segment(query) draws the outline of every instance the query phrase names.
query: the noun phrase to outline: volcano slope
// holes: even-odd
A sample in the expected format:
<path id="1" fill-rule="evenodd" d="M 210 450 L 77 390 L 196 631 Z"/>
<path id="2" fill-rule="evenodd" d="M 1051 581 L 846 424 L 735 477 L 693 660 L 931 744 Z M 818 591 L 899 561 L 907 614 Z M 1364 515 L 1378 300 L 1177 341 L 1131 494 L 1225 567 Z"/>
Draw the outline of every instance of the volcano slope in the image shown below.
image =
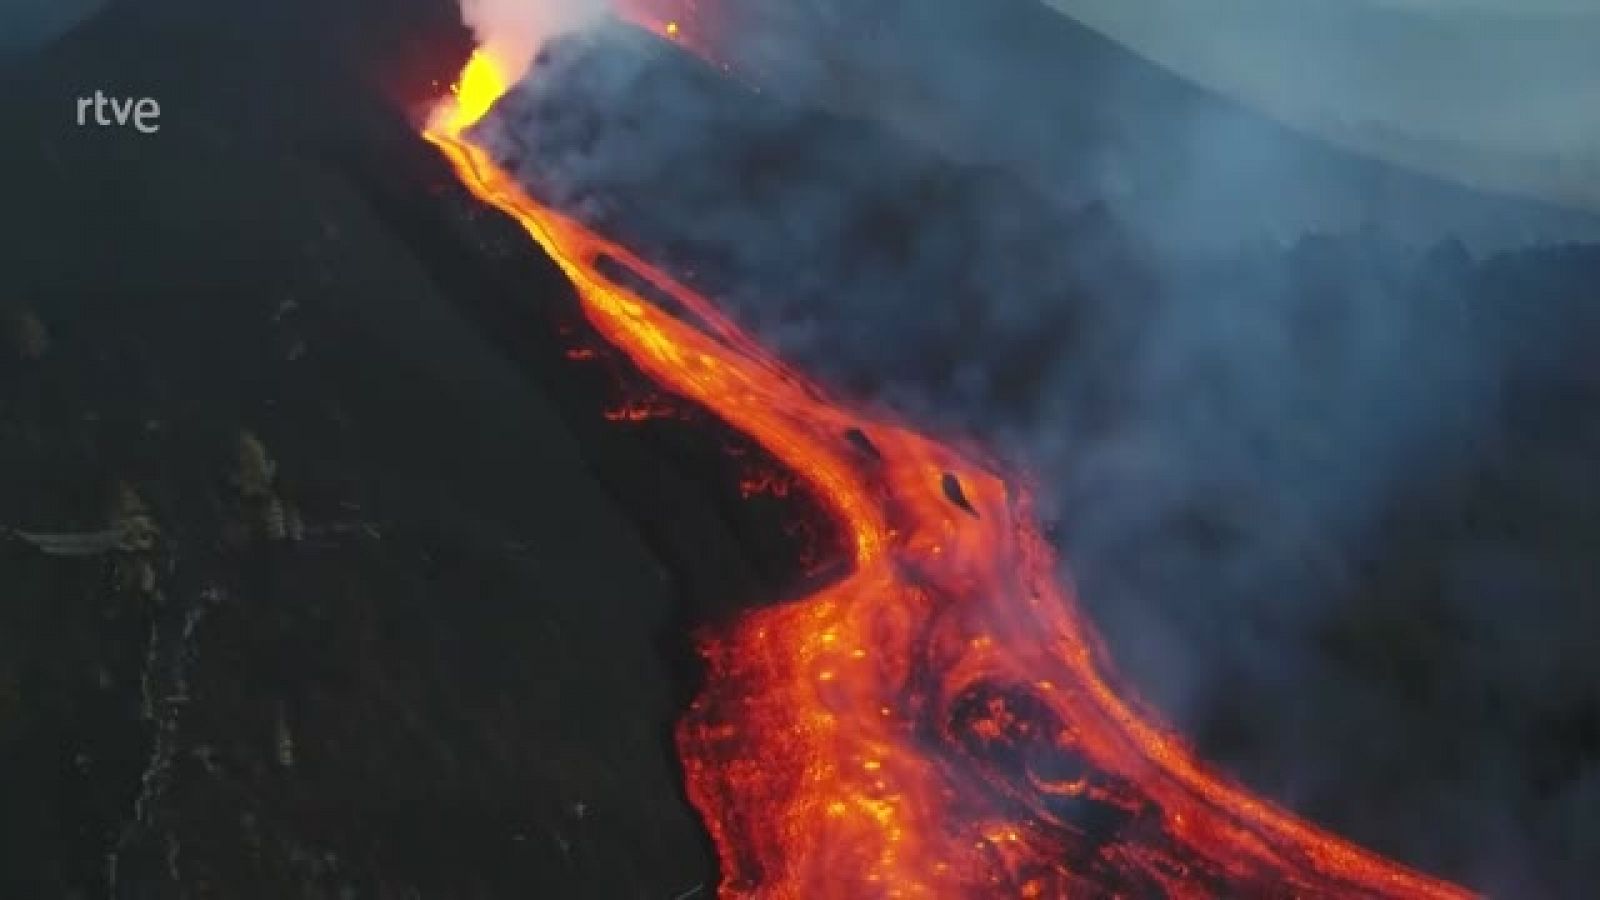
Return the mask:
<path id="1" fill-rule="evenodd" d="M 0 890 L 9 896 L 674 896 L 716 879 L 697 824 L 683 802 L 667 732 L 693 686 L 686 626 L 795 589 L 789 507 L 741 502 L 725 449 L 738 441 L 690 410 L 627 427 L 603 415 L 650 390 L 584 336 L 559 277 L 507 224 L 468 202 L 404 117 L 405 104 L 454 71 L 467 45 L 443 4 L 239 11 L 167 3 L 117 5 L 18 75 L 5 112 L 23 139 L 0 150 L 8 200 L 3 525 L 28 533 L 89 534 L 145 516 L 161 529 L 155 544 L 63 558 L 8 530 L 0 607 Z M 1204 753 L 1313 818 L 1410 863 L 1515 895 L 1577 893 L 1590 879 L 1597 732 L 1592 672 L 1568 635 L 1592 634 L 1593 459 L 1595 379 L 1581 352 L 1595 335 L 1561 314 L 1495 408 L 1497 439 L 1466 463 L 1398 491 L 1336 604 L 1321 606 L 1303 668 L 1262 670 L 1222 658 L 1217 703 L 1178 709 Z M 914 234 L 921 222 L 1011 208 L 1061 244 L 1026 265 L 1088 268 L 1023 328 L 974 333 L 950 313 L 891 368 L 843 353 L 821 374 L 861 395 L 916 384 L 915 412 L 966 428 L 994 424 L 963 418 L 958 361 L 1005 359 L 992 373 L 1017 422 L 1065 345 L 1087 360 L 1116 355 L 1117 336 L 1163 302 L 1167 271 L 1101 209 L 1056 210 L 999 173 L 953 166 L 858 122 L 807 115 L 803 129 L 851 152 L 905 165 L 914 198 L 886 197 L 869 234 Z M 1354 238 L 1311 242 L 1211 276 L 1278 278 L 1346 297 L 1351 271 L 1394 268 L 1504 305 L 1534 295 L 1571 309 L 1595 280 L 1593 251 L 1551 248 L 1478 264 L 1447 248 L 1428 257 Z M 71 97 L 112 81 L 163 98 L 163 132 L 150 140 L 70 126 Z M 760 257 L 717 262 L 708 245 L 671 246 L 673 205 L 629 235 L 761 297 L 774 276 Z M 1162 677 L 1107 591 L 1084 591 L 1138 688 L 1160 698 Z M 735 123 L 756 113 L 687 58 L 604 45 L 658 78 L 699 83 Z M 1231 511 L 1222 502 L 1172 526 L 1197 546 L 1216 546 Z M 1459 603 L 1462 558 L 1500 560 L 1472 584 L 1508 579 L 1481 604 Z M 777 261 L 826 273 L 834 263 L 798 237 Z M 1097 404 L 1116 409 L 1115 368 L 1085 367 Z M 1319 732 L 1291 714 L 1296 705 L 1339 710 Z M 1207 647 L 1216 634 L 1176 616 L 1177 637 Z M 1357 710 L 1367 742 L 1329 740 Z M 1087 583 L 1116 584 L 1123 570 L 1088 567 Z M 1521 593 L 1530 562 L 1553 590 Z"/>
<path id="2" fill-rule="evenodd" d="M 5 114 L 22 138 L 0 152 L 9 220 L 3 242 L 7 335 L 0 434 L 6 534 L 0 554 L 0 895 L 11 897 L 672 896 L 714 877 L 668 749 L 669 725 L 688 688 L 670 655 L 683 652 L 679 596 L 762 596 L 765 587 L 671 450 L 642 428 L 616 428 L 601 416 L 621 395 L 603 364 L 569 365 L 554 313 L 570 298 L 546 260 L 496 255 L 511 232 L 473 219 L 438 192 L 453 182 L 414 133 L 397 96 L 357 59 L 332 61 L 319 35 L 236 10 L 127 3 L 79 29 L 9 82 Z M 458 222 L 435 245 L 468 261 L 467 285 L 419 256 L 345 170 L 353 148 L 409 147 L 398 180 L 440 222 Z M 86 86 L 117 83 L 162 99 L 163 131 L 150 137 L 77 129 L 70 103 Z M 54 556 L 15 533 L 92 534 L 143 516 L 161 531 L 152 545 Z M 651 548 L 646 517 L 616 502 L 623 493 L 661 518 L 669 508 L 714 585 L 695 584 Z M 449 299 L 455 289 L 521 309 L 515 366 Z M 451 8 L 423 20 L 443 77 L 465 47 Z M 380 74 L 422 84 L 399 45 Z"/>

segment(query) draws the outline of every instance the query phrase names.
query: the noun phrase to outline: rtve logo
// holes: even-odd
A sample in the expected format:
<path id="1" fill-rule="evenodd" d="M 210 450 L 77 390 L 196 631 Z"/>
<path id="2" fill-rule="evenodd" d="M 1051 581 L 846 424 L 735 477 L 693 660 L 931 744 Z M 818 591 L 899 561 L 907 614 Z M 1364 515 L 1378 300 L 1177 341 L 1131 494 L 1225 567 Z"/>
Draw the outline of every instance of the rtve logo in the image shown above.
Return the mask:
<path id="1" fill-rule="evenodd" d="M 76 119 L 79 126 L 90 124 L 89 112 L 92 108 L 92 123 L 102 126 L 126 126 L 130 124 L 141 133 L 152 134 L 159 130 L 160 105 L 153 97 L 125 98 L 107 97 L 102 90 L 97 89 L 92 96 L 78 97 L 76 103 Z"/>

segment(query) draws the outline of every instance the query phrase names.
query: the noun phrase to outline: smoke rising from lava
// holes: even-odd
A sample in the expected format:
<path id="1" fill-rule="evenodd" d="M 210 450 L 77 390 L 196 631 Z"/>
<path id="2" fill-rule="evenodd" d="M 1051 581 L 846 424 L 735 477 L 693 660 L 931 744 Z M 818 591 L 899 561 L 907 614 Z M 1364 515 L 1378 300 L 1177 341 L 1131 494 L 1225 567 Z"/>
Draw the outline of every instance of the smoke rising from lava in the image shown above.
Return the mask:
<path id="1" fill-rule="evenodd" d="M 607 0 L 466 0 L 460 0 L 463 22 L 473 31 L 486 58 L 491 59 L 509 73 L 518 73 L 524 70 L 537 51 L 552 37 L 594 25 L 605 16 L 610 7 Z"/>
<path id="2" fill-rule="evenodd" d="M 609 27 L 545 47 L 540 74 L 487 123 L 489 139 L 542 194 L 683 265 L 800 367 L 947 429 L 979 434 L 1040 479 L 1074 575 L 1125 673 L 1177 724 L 1253 783 L 1383 849 L 1513 895 L 1554 892 L 1593 874 L 1597 770 L 1546 760 L 1541 704 L 1559 705 L 1577 732 L 1596 727 L 1600 672 L 1581 644 L 1600 624 L 1576 625 L 1567 610 L 1593 594 L 1583 567 L 1548 559 L 1538 535 L 1437 535 L 1439 521 L 1481 514 L 1465 485 L 1492 473 L 1539 502 L 1600 497 L 1582 439 L 1547 447 L 1531 488 L 1502 462 L 1530 445 L 1506 420 L 1565 373 L 1599 329 L 1569 288 L 1600 275 L 1585 258 L 1553 255 L 1478 263 L 1457 243 L 1420 251 L 1387 238 L 1432 241 L 1457 233 L 1480 247 L 1541 230 L 1550 217 L 1387 175 L 1328 176 L 1286 137 L 1240 114 L 1200 106 L 1144 110 L 1144 100 L 1189 94 L 1091 41 L 1088 82 L 1057 86 L 1049 73 L 995 75 L 1044 58 L 1025 14 L 1010 26 L 953 2 L 879 3 L 851 17 L 829 4 L 743 4 L 760 37 L 729 49 L 761 95 L 747 94 Z M 529 48 L 577 18 L 528 15 L 528 3 L 474 4 L 469 19 L 489 45 Z M 813 111 L 821 106 L 886 122 L 913 142 Z M 1031 110 L 1056 110 L 1055 89 L 1081 105 L 1069 121 Z M 1507 610 L 1528 603 L 1567 628 Z M 1532 293 L 1548 304 L 1535 315 L 1517 302 Z M 1148 133 L 1145 122 L 1169 114 L 1178 124 Z M 1131 140 L 1142 133 L 1170 139 L 1158 148 Z"/>

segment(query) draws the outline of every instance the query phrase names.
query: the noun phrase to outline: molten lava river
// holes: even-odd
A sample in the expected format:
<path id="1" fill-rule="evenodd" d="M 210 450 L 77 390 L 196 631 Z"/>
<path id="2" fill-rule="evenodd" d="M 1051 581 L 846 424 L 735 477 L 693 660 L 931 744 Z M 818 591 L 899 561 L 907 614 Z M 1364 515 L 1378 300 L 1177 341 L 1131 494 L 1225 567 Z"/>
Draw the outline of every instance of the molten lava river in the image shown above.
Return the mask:
<path id="1" fill-rule="evenodd" d="M 476 197 L 515 218 L 569 277 L 593 326 L 661 387 L 709 410 L 756 441 L 809 485 L 844 535 L 853 558 L 844 575 L 801 600 L 751 610 L 701 643 L 707 680 L 675 731 L 689 796 L 714 840 L 721 866 L 720 897 L 819 900 L 1111 897 L 1468 897 L 1469 893 L 1381 858 L 1298 819 L 1205 768 L 1182 740 L 1118 693 L 1097 640 L 1031 515 L 1029 493 L 983 458 L 842 402 L 763 348 L 703 296 L 578 221 L 535 201 L 470 137 L 470 128 L 509 86 L 508 74 L 480 51 L 425 131 Z M 670 314 L 607 274 L 618 261 L 693 315 Z"/>

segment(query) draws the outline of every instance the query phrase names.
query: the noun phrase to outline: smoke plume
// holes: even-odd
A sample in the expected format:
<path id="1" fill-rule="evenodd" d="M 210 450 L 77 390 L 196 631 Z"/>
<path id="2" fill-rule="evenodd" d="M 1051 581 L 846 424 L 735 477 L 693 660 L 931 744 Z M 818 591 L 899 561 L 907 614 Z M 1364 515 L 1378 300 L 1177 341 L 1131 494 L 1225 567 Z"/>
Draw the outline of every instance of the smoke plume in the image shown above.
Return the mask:
<path id="1" fill-rule="evenodd" d="M 507 72 L 519 73 L 524 71 L 538 49 L 553 37 L 595 25 L 609 10 L 608 0 L 501 0 L 460 0 L 463 20 L 477 38 L 481 48 Z"/>

